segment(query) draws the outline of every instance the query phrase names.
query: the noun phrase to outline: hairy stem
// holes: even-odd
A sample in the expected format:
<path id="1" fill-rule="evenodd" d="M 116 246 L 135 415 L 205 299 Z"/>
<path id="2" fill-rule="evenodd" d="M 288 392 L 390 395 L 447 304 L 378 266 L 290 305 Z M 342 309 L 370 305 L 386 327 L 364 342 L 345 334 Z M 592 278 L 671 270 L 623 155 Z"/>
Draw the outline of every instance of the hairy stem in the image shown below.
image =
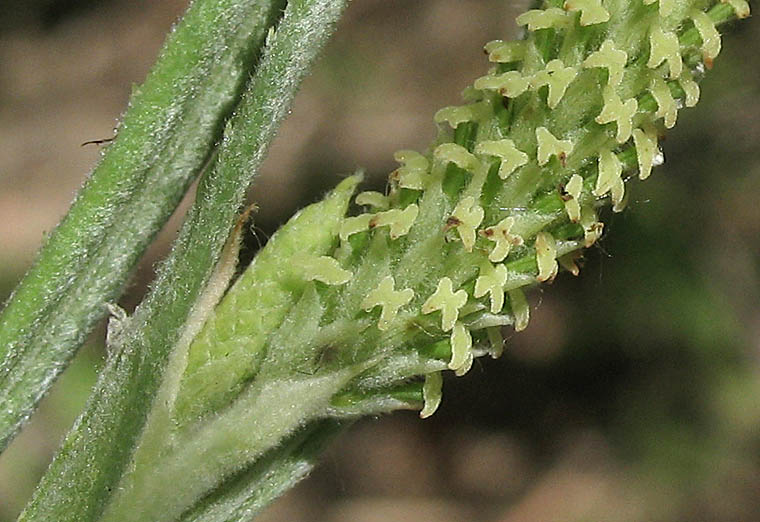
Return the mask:
<path id="1" fill-rule="evenodd" d="M 136 89 L 112 143 L 78 195 L 67 216 L 51 234 L 35 262 L 0 314 L 0 451 L 6 446 L 57 376 L 63 370 L 96 321 L 106 316 L 108 303 L 113 303 L 119 296 L 132 268 L 210 157 L 224 125 L 240 97 L 268 30 L 281 14 L 286 0 L 196 0 L 171 34 L 146 82 Z"/>
<path id="2" fill-rule="evenodd" d="M 151 292 L 132 317 L 125 321 L 113 342 L 112 352 L 84 411 L 69 434 L 20 519 L 25 520 L 90 521 L 99 519 L 126 469 L 155 397 L 171 350 L 181 337 L 191 315 L 199 313 L 196 305 L 216 265 L 250 181 L 257 171 L 279 124 L 286 115 L 298 86 L 330 33 L 346 3 L 334 0 L 302 0 L 289 2 L 282 19 L 275 30 L 270 31 L 260 65 L 245 92 L 239 108 L 228 126 L 214 167 L 201 180 L 195 202 L 168 259 L 164 262 Z"/>

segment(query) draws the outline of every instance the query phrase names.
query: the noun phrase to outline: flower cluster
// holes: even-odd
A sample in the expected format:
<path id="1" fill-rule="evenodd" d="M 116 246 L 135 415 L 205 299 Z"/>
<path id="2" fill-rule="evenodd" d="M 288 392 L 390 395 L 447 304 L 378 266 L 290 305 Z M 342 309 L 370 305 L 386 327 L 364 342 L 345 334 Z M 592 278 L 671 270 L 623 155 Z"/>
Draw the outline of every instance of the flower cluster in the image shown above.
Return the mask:
<path id="1" fill-rule="evenodd" d="M 523 40 L 489 42 L 484 48 L 493 68 L 463 92 L 465 105 L 444 108 L 434 116 L 440 130 L 437 141 L 426 154 L 405 150 L 395 154 L 400 167 L 389 175 L 386 192 L 361 192 L 352 199 L 358 211 L 349 216 L 349 200 L 360 176 L 347 178 L 326 200 L 304 210 L 279 232 L 232 288 L 191 347 L 188 367 L 178 392 L 178 422 L 190 422 L 211 412 L 264 372 L 267 364 L 290 368 L 294 375 L 325 375 L 348 367 L 356 369 L 340 390 L 330 396 L 319 415 L 355 415 L 421 405 L 423 418 L 432 414 L 441 400 L 441 370 L 466 374 L 476 356 L 502 354 L 501 328 L 510 326 L 519 331 L 527 327 L 530 311 L 523 289 L 553 280 L 561 269 L 578 275 L 577 258 L 600 238 L 604 227 L 598 211 L 609 204 L 616 213 L 626 207 L 626 181 L 635 174 L 643 181 L 663 159 L 657 143 L 665 129 L 675 126 L 679 108 L 695 106 L 700 96 L 698 82 L 720 52 L 721 40 L 716 25 L 732 18 L 749 16 L 746 0 L 553 0 L 516 18 L 527 29 Z"/>

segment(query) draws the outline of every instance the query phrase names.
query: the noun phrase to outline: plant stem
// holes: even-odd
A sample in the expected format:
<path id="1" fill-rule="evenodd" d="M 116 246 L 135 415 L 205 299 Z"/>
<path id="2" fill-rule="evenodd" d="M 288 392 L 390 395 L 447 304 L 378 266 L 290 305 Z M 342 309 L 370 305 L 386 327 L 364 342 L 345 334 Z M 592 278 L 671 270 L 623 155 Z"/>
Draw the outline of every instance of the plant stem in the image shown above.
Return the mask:
<path id="1" fill-rule="evenodd" d="M 29 270 L 0 315 L 0 451 L 6 446 L 57 376 L 64 368 L 93 326 L 107 313 L 107 304 L 116 301 L 131 270 L 151 240 L 176 207 L 189 186 L 210 157 L 226 121 L 239 100 L 269 28 L 280 15 L 286 0 L 196 0 L 171 34 L 146 82 L 136 89 L 117 132 L 117 136 L 78 195 L 67 216 L 48 238 L 33 267 Z"/>
<path id="2" fill-rule="evenodd" d="M 66 439 L 20 520 L 93 522 L 99 518 L 125 470 L 154 399 L 170 352 L 182 335 L 208 280 L 213 272 L 251 179 L 257 171 L 279 124 L 288 112 L 297 88 L 334 26 L 345 5 L 343 0 L 294 0 L 289 3 L 276 30 L 270 31 L 260 64 L 244 95 L 239 108 L 228 126 L 214 167 L 201 180 L 196 199 L 170 255 L 161 267 L 152 291 L 125 324 L 87 405 Z"/>
<path id="3" fill-rule="evenodd" d="M 249 521 L 271 502 L 306 476 L 314 467 L 325 448 L 350 423 L 327 420 L 312 423 L 290 437 L 278 447 L 260 458 L 255 465 L 224 482 L 211 494 L 206 497 L 192 510 L 182 515 L 180 522 L 225 522 L 234 520 Z"/>

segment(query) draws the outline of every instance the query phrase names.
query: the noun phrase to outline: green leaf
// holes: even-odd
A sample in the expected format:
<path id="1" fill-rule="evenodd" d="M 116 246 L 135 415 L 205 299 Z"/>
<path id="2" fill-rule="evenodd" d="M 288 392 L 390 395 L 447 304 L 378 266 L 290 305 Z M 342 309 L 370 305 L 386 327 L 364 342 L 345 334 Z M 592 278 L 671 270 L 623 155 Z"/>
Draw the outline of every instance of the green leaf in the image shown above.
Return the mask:
<path id="1" fill-rule="evenodd" d="M 188 359 L 176 398 L 174 417 L 180 426 L 223 408 L 240 392 L 241 386 L 253 378 L 265 355 L 263 348 L 267 338 L 278 326 L 301 296 L 309 281 L 303 277 L 303 261 L 321 256 L 332 250 L 337 240 L 339 227 L 346 213 L 350 199 L 362 176 L 351 176 L 345 180 L 325 199 L 302 210 L 277 232 L 257 255 L 252 264 L 230 289 L 189 348 Z"/>

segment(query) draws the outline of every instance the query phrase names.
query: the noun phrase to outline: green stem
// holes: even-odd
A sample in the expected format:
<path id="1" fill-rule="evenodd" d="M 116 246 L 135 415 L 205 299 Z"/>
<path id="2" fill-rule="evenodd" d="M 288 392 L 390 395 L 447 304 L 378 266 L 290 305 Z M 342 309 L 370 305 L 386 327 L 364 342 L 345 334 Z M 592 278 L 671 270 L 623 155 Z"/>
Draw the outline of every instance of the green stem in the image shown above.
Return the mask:
<path id="1" fill-rule="evenodd" d="M 100 517 L 127 466 L 160 384 L 169 353 L 182 336 L 189 318 L 198 311 L 196 305 L 215 267 L 251 178 L 257 171 L 279 124 L 288 112 L 298 86 L 332 30 L 345 5 L 343 0 L 292 0 L 276 30 L 270 32 L 260 65 L 244 95 L 239 109 L 228 126 L 215 165 L 201 181 L 195 203 L 168 259 L 161 267 L 152 291 L 124 326 L 83 414 L 67 437 L 20 520 L 93 521 Z"/>
<path id="2" fill-rule="evenodd" d="M 115 302 L 138 258 L 174 209 L 211 154 L 226 121 L 239 99 L 269 29 L 279 16 L 286 0 L 196 0 L 169 38 L 147 80 L 134 93 L 114 141 L 78 195 L 70 211 L 51 236 L 0 316 L 0 451 L 9 442 L 94 325 L 108 312 L 105 304 Z"/>
<path id="3" fill-rule="evenodd" d="M 201 501 L 195 508 L 181 516 L 180 522 L 224 522 L 232 520 L 248 520 L 255 516 L 270 503 L 305 477 L 312 470 L 327 445 L 346 428 L 346 423 L 326 420 L 313 423 L 290 437 L 276 449 L 263 456 L 254 465 L 223 483 L 216 490 Z"/>

